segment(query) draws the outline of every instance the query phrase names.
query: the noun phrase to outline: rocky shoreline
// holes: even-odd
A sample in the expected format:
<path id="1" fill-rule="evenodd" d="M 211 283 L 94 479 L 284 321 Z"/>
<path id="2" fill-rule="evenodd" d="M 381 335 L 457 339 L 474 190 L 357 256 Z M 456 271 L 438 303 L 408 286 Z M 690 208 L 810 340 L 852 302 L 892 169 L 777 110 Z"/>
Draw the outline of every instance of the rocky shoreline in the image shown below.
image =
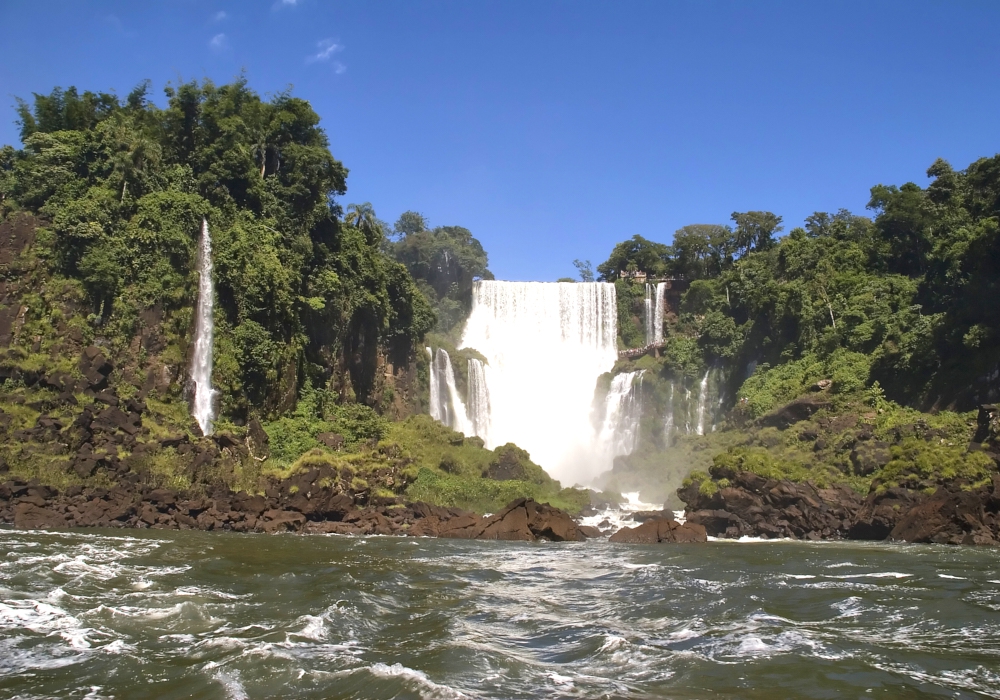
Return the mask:
<path id="1" fill-rule="evenodd" d="M 876 483 L 866 498 L 845 487 L 825 489 L 808 482 L 767 479 L 753 473 L 713 469 L 712 478 L 726 485 L 708 493 L 697 480 L 678 491 L 687 505 L 685 523 L 676 522 L 669 511 L 631 514 L 636 526 L 612 532 L 582 525 L 560 509 L 525 498 L 515 500 L 495 514 L 485 516 L 461 509 L 387 499 L 384 503 L 357 504 L 351 496 L 340 491 L 319 468 L 279 481 L 271 481 L 263 495 L 251 495 L 219 486 L 203 494 L 150 488 L 126 481 L 110 489 L 74 486 L 60 492 L 49 486 L 14 478 L 0 484 L 0 523 L 23 529 L 61 529 L 83 527 L 137 528 L 275 533 L 284 532 L 358 535 L 389 535 L 527 541 L 578 541 L 610 535 L 611 543 L 677 543 L 706 541 L 708 537 L 822 540 L 854 540 L 1000 546 L 1000 474 L 995 474 L 991 483 L 974 488 L 959 482 L 940 486 L 933 494 L 903 487 L 879 488 Z"/>
<path id="2" fill-rule="evenodd" d="M 888 487 L 876 483 L 865 498 L 844 486 L 825 490 L 811 483 L 768 479 L 753 473 L 713 469 L 712 477 L 728 484 L 710 493 L 703 492 L 701 482 L 695 481 L 680 490 L 679 495 L 687 503 L 687 522 L 703 525 L 710 536 L 729 538 L 747 537 L 819 540 L 842 539 L 877 541 L 887 540 L 920 543 L 989 545 L 1000 546 L 1000 474 L 994 474 L 991 483 L 975 487 L 960 481 L 939 485 L 932 493 L 902 486 Z"/>
<path id="3" fill-rule="evenodd" d="M 525 498 L 515 500 L 499 512 L 486 517 L 456 508 L 446 508 L 421 502 L 359 507 L 351 497 L 322 484 L 319 470 L 315 470 L 271 485 L 264 496 L 239 493 L 220 487 L 203 496 L 175 492 L 168 489 L 144 489 L 126 482 L 111 489 L 71 487 L 61 493 L 46 485 L 14 479 L 0 485 L 0 522 L 22 529 L 61 529 L 81 527 L 136 528 L 274 533 L 287 532 L 359 535 L 393 535 L 525 541 L 579 541 L 602 535 L 598 529 L 579 525 L 563 510 Z"/>

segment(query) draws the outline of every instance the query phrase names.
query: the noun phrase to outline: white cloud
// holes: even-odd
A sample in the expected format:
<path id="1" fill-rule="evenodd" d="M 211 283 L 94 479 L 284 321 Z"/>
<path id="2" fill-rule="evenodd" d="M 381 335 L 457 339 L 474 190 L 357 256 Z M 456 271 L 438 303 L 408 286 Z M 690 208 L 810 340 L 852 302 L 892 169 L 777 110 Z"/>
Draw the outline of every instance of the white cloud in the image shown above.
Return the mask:
<path id="1" fill-rule="evenodd" d="M 347 69 L 345 65 L 339 62 L 334 62 L 333 66 L 336 74 L 343 74 Z"/>
<path id="2" fill-rule="evenodd" d="M 212 38 L 209 42 L 209 47 L 216 51 L 222 51 L 228 48 L 229 44 L 227 36 L 223 33 L 219 33 L 212 37 Z"/>
<path id="3" fill-rule="evenodd" d="M 299 0 L 281 0 L 281 4 L 290 6 L 294 6 L 297 5 Z"/>
<path id="4" fill-rule="evenodd" d="M 214 22 L 220 22 L 228 18 L 228 14 L 224 11 L 219 11 L 213 15 L 212 20 Z"/>
<path id="5" fill-rule="evenodd" d="M 330 39 L 323 39 L 317 43 L 317 52 L 306 59 L 306 63 L 323 62 L 328 61 L 336 53 L 343 50 L 343 46 Z M 338 62 L 336 66 L 342 66 Z M 344 72 L 339 70 L 337 72 Z"/>

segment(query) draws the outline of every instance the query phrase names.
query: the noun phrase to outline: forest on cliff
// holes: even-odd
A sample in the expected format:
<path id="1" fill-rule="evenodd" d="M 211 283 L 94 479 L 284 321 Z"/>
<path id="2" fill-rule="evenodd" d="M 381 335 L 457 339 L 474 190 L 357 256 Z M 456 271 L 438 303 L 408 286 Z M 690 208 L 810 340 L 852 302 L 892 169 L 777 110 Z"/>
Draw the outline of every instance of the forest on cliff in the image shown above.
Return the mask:
<path id="1" fill-rule="evenodd" d="M 318 116 L 306 101 L 286 92 L 263 99 L 240 79 L 226 85 L 192 82 L 166 87 L 164 108 L 151 101 L 147 81 L 126 96 L 58 88 L 17 105 L 22 148 L 0 148 L 0 465 L 0 471 L 56 487 L 210 489 L 222 484 L 238 491 L 263 492 L 272 481 L 320 469 L 335 476 L 326 486 L 360 503 L 394 503 L 408 488 L 425 500 L 492 511 L 518 495 L 535 495 L 580 508 L 575 491 L 559 496 L 559 486 L 514 445 L 489 451 L 420 415 L 427 405 L 425 334 L 452 331 L 468 312 L 474 278 L 489 277 L 486 252 L 466 228 L 430 225 L 416 212 L 406 212 L 393 227 L 379 219 L 370 203 L 341 205 L 349 170 L 332 155 Z M 216 297 L 213 381 L 220 403 L 215 435 L 205 439 L 188 413 L 190 359 L 197 283 L 196 248 L 202 220 L 210 222 Z M 516 476 L 501 483 L 488 478 L 491 468 Z"/>
<path id="2" fill-rule="evenodd" d="M 835 363 L 853 389 L 877 380 L 891 398 L 928 408 L 952 406 L 967 409 L 1000 396 L 1000 307 L 995 301 L 1000 290 L 1000 156 L 979 159 L 960 172 L 938 159 L 927 171 L 931 184 L 877 185 L 871 189 L 871 219 L 842 210 L 834 214 L 817 212 L 782 237 L 782 218 L 770 212 L 755 211 L 732 214 L 732 225 L 688 225 L 675 232 L 670 246 L 637 236 L 616 245 L 609 259 L 597 267 L 602 279 L 615 282 L 623 271 L 640 270 L 653 277 L 679 279 L 690 283 L 668 324 L 666 354 L 681 373 L 695 374 L 709 366 L 731 368 L 734 392 L 753 371 L 790 363 L 798 368 L 817 362 Z M 643 291 L 639 285 L 619 284 L 621 335 L 626 346 L 640 345 L 641 331 L 632 312 Z M 756 415 L 772 407 L 767 398 L 751 396 L 748 386 L 749 409 Z"/>
<path id="3" fill-rule="evenodd" d="M 903 486 L 925 496 L 940 486 L 971 488 L 988 484 L 1000 454 L 983 452 L 983 442 L 1000 431 L 992 404 L 1000 397 L 1000 307 L 994 302 L 1000 286 L 1000 156 L 981 158 L 959 172 L 940 158 L 926 171 L 931 183 L 872 186 L 868 218 L 843 210 L 833 214 L 818 212 L 783 236 L 782 217 L 767 211 L 733 212 L 730 225 L 688 225 L 675 232 L 670 246 L 637 235 L 616 245 L 608 259 L 596 267 L 601 279 L 617 284 L 620 346 L 637 348 L 647 341 L 643 310 L 649 293 L 641 279 L 670 280 L 661 349 L 637 359 L 621 359 L 613 372 L 641 372 L 644 413 L 640 440 L 632 454 L 618 458 L 607 484 L 618 489 L 644 487 L 669 499 L 688 473 L 711 494 L 740 471 L 874 493 Z M 694 402 L 710 405 L 705 435 L 693 435 L 690 420 Z"/>

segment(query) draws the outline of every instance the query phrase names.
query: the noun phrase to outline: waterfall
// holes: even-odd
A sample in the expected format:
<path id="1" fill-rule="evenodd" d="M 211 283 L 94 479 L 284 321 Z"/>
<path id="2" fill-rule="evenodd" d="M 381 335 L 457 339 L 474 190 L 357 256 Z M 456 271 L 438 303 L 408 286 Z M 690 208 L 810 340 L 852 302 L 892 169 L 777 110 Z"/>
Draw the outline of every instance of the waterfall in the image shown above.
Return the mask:
<path id="1" fill-rule="evenodd" d="M 467 405 L 471 430 L 473 434 L 482 438 L 485 442 L 489 441 L 489 427 L 491 410 L 489 390 L 486 375 L 486 368 L 480 360 L 471 357 L 468 362 L 468 372 Z"/>
<path id="2" fill-rule="evenodd" d="M 645 344 L 650 346 L 654 341 L 655 335 L 654 322 L 655 316 L 653 294 L 653 286 L 647 283 L 645 287 L 644 312 Z"/>
<path id="3" fill-rule="evenodd" d="M 667 408 L 664 424 L 664 438 L 666 446 L 670 446 L 675 427 L 674 408 L 674 396 L 675 386 L 671 381 L 669 390 Z"/>
<path id="4" fill-rule="evenodd" d="M 707 371 L 700 384 L 697 411 L 697 429 L 696 431 L 698 435 L 704 435 L 705 421 L 705 414 L 707 402 L 709 371 Z"/>
<path id="5" fill-rule="evenodd" d="M 586 483 L 611 465 L 596 446 L 597 434 L 590 418 L 595 382 L 600 375 L 609 371 L 617 360 L 617 317 L 615 287 L 607 283 L 555 283 L 479 281 L 473 287 L 473 306 L 463 333 L 461 346 L 475 349 L 487 358 L 486 377 L 491 408 L 485 438 L 488 448 L 511 441 L 530 452 L 532 459 L 556 477 L 569 483 Z"/>
<path id="6" fill-rule="evenodd" d="M 643 370 L 616 375 L 613 378 L 605 402 L 605 413 L 602 427 L 599 436 L 599 443 L 605 452 L 607 458 L 611 460 L 616 456 L 630 454 L 637 445 L 639 433 L 639 424 L 641 417 L 641 386 Z"/>
<path id="7" fill-rule="evenodd" d="M 457 389 L 449 353 L 440 347 L 437 351 L 437 358 L 440 372 L 444 379 L 445 389 L 447 393 L 447 406 L 445 423 L 451 428 L 466 435 L 473 435 L 472 429 L 469 424 L 465 405 Z"/>
<path id="8" fill-rule="evenodd" d="M 437 371 L 434 353 L 431 347 L 425 348 L 430 360 L 429 365 L 429 412 L 432 418 L 445 423 L 445 417 L 442 408 L 440 377 Z"/>
<path id="9" fill-rule="evenodd" d="M 203 218 L 198 256 L 199 278 L 194 349 L 191 370 L 191 379 L 195 388 L 192 412 L 204 435 L 210 435 L 213 431 L 213 424 L 215 417 L 215 398 L 217 393 L 212 387 L 214 314 L 214 294 L 212 274 L 213 267 L 210 235 L 207 220 Z"/>
<path id="10" fill-rule="evenodd" d="M 458 391 L 449 354 L 442 348 L 438 348 L 436 353 L 430 348 L 425 348 L 431 358 L 430 367 L 430 379 L 429 383 L 430 405 L 429 410 L 431 417 L 453 429 L 468 435 L 473 434 L 467 417 L 465 405 Z"/>
<path id="11" fill-rule="evenodd" d="M 659 282 L 656 286 L 654 311 L 653 316 L 653 338 L 652 342 L 658 344 L 663 342 L 663 329 L 665 310 L 666 292 L 668 283 L 664 282 Z"/>

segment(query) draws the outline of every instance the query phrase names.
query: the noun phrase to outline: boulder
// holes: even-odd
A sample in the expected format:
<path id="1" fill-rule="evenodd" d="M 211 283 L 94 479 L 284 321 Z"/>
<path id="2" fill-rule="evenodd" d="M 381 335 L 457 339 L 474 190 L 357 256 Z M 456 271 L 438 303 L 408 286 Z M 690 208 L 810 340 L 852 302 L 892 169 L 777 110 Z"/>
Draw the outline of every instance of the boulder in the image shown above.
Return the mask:
<path id="1" fill-rule="evenodd" d="M 983 500 L 979 493 L 971 491 L 950 491 L 942 487 L 930 497 L 907 511 L 898 521 L 889 534 L 889 539 L 910 542 L 929 542 L 941 544 L 962 544 L 968 535 L 978 536 L 984 545 L 994 538 L 989 527 L 984 523 L 985 515 Z"/>
<path id="2" fill-rule="evenodd" d="M 263 515 L 263 522 L 257 524 L 263 531 L 267 533 L 283 532 L 300 530 L 306 521 L 305 516 L 299 512 L 273 509 L 266 511 Z"/>
<path id="3" fill-rule="evenodd" d="M 760 418 L 758 422 L 762 427 L 775 427 L 782 430 L 809 418 L 819 410 L 827 408 L 831 405 L 831 400 L 826 394 L 818 393 L 798 398 Z"/>
<path id="4" fill-rule="evenodd" d="M 53 529 L 66 527 L 67 523 L 65 516 L 55 511 L 41 507 L 33 503 L 26 502 L 22 501 L 14 507 L 14 526 L 20 529 Z"/>
<path id="5" fill-rule="evenodd" d="M 659 517 L 647 520 L 635 528 L 623 528 L 609 538 L 609 542 L 636 544 L 679 543 L 707 542 L 707 533 L 705 527 L 697 523 L 687 523 L 681 524 L 671 518 Z"/>
<path id="6" fill-rule="evenodd" d="M 532 541 L 542 539 L 552 541 L 584 541 L 586 537 L 568 514 L 559 509 L 547 504 L 539 504 L 532 499 L 522 498 L 512 502 L 499 512 L 485 520 L 481 532 L 475 535 L 475 539 L 490 539 Z"/>

